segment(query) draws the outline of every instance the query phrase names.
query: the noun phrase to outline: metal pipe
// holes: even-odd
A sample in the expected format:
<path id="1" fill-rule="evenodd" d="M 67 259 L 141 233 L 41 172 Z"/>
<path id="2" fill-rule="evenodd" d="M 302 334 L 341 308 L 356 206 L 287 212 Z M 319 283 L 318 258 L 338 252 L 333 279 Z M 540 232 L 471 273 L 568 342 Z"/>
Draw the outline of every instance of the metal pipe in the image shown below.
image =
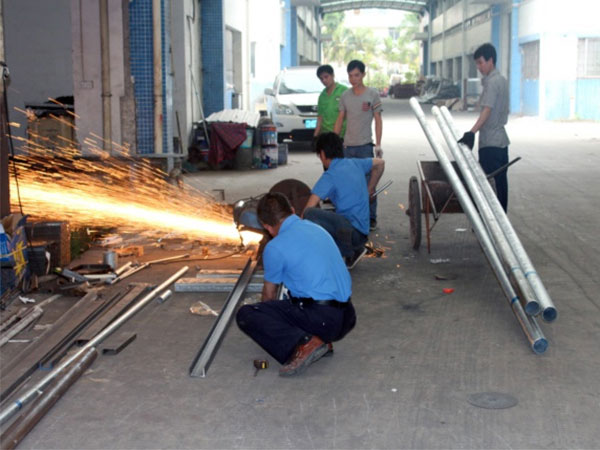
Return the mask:
<path id="1" fill-rule="evenodd" d="M 139 266 L 131 268 L 127 271 L 121 274 L 117 277 L 107 281 L 108 284 L 112 285 L 123 279 L 128 277 L 141 270 L 149 266 L 151 264 L 147 263 L 144 263 Z"/>
<path id="2" fill-rule="evenodd" d="M 111 82 L 109 30 L 108 5 L 108 0 L 100 0 L 99 4 L 100 22 L 101 69 L 102 106 L 103 128 L 103 146 L 104 150 L 110 153 L 112 149 L 112 135 L 111 112 Z"/>
<path id="3" fill-rule="evenodd" d="M 28 312 L 18 323 L 0 335 L 0 347 L 10 340 L 13 336 L 17 334 L 28 326 L 37 319 L 43 314 L 43 310 L 38 306 L 36 306 Z"/>
<path id="4" fill-rule="evenodd" d="M 543 353 L 546 349 L 548 344 L 535 319 L 526 315 L 518 298 L 505 272 L 488 234 L 469 196 L 449 160 L 438 142 L 434 139 L 424 114 L 417 100 L 413 97 L 409 102 L 427 138 L 451 184 L 457 197 L 470 221 L 488 260 L 497 277 L 511 308 L 532 348 L 535 353 Z"/>
<path id="5" fill-rule="evenodd" d="M 35 426 L 63 395 L 81 376 L 91 365 L 95 360 L 98 354 L 95 348 L 90 348 L 88 352 L 75 361 L 68 367 L 62 370 L 60 375 L 56 379 L 36 400 L 32 407 L 5 430 L 0 439 L 4 449 L 9 450 L 16 448 L 19 444 Z"/>
<path id="6" fill-rule="evenodd" d="M 464 180 L 489 232 L 496 249 L 507 266 L 508 272 L 518 287 L 522 295 L 520 298 L 526 313 L 530 315 L 537 315 L 540 311 L 540 305 L 535 295 L 530 286 L 513 250 L 507 241 L 498 222 L 481 190 L 480 186 L 475 179 L 471 169 L 459 149 L 457 142 L 443 118 L 438 107 L 434 105 L 432 112 L 436 120 L 462 174 Z"/>
<path id="7" fill-rule="evenodd" d="M 127 270 L 132 266 L 132 261 L 130 261 L 128 262 L 115 270 L 114 269 L 114 273 L 118 276 L 125 272 Z"/>
<path id="8" fill-rule="evenodd" d="M 50 382 L 58 373 L 91 347 L 95 347 L 102 342 L 148 303 L 161 292 L 187 272 L 189 266 L 184 266 L 174 274 L 154 289 L 122 315 L 77 351 L 60 364 L 21 397 L 13 402 L 0 413 L 0 425 L 4 423 L 28 402 L 38 395 L 40 390 Z"/>
<path id="9" fill-rule="evenodd" d="M 558 312 L 533 264 L 529 258 L 519 238 L 491 187 L 487 181 L 486 176 L 480 166 L 474 158 L 471 152 L 464 148 L 461 152 L 464 156 L 489 203 L 491 209 L 496 218 L 524 273 L 541 306 L 542 314 L 542 318 L 548 322 L 552 322 L 557 318 Z M 451 130 L 456 140 L 461 134 L 454 125 L 452 117 L 447 108 L 443 107 L 442 113 Z"/>

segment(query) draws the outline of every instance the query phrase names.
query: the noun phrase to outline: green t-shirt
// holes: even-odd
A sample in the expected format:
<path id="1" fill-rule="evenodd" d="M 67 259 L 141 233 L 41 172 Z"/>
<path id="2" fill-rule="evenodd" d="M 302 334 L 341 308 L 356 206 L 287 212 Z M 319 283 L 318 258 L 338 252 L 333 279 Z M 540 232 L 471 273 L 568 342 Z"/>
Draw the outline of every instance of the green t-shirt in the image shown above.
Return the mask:
<path id="1" fill-rule="evenodd" d="M 321 128 L 321 133 L 334 131 L 334 127 L 339 113 L 339 101 L 343 92 L 349 88 L 341 84 L 337 83 L 331 95 L 328 95 L 326 89 L 323 90 L 318 99 L 318 115 L 322 117 Z M 346 122 L 344 119 L 340 136 L 343 137 L 346 130 Z"/>

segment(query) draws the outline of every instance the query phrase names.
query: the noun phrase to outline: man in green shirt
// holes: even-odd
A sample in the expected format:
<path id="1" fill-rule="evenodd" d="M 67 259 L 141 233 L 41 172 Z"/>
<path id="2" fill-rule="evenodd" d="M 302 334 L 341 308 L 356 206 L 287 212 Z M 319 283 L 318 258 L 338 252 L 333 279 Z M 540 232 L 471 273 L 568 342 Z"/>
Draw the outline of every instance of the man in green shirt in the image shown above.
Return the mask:
<path id="1" fill-rule="evenodd" d="M 338 104 L 342 93 L 348 89 L 346 86 L 336 83 L 332 66 L 328 65 L 320 65 L 317 70 L 317 76 L 325 87 L 318 99 L 318 117 L 314 135 L 315 137 L 323 133 L 333 131 L 339 112 Z M 339 135 L 343 138 L 346 128 L 346 122 L 344 121 L 341 131 Z"/>

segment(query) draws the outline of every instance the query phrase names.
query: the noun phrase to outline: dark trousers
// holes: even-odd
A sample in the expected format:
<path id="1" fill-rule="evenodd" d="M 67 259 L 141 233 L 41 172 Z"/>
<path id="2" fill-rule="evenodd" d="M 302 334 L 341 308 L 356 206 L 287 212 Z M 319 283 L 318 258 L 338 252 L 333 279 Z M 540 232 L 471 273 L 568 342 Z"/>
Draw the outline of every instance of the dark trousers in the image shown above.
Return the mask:
<path id="1" fill-rule="evenodd" d="M 318 336 L 325 342 L 331 342 L 340 340 L 353 328 L 356 322 L 356 317 L 354 308 L 350 300 L 344 307 L 326 306 L 301 301 L 293 303 L 290 299 L 267 301 L 241 307 L 236 316 L 238 327 L 280 363 L 284 364 L 289 360 L 298 344 L 308 335 Z"/>
<path id="2" fill-rule="evenodd" d="M 499 147 L 484 147 L 479 149 L 479 162 L 484 172 L 488 174 L 493 172 L 504 165 L 508 164 L 508 147 L 501 148 Z M 508 196 L 507 170 L 503 170 L 494 177 L 496 192 L 497 197 L 505 212 L 507 212 Z"/>
<path id="3" fill-rule="evenodd" d="M 333 211 L 325 210 L 318 208 L 308 208 L 304 213 L 304 218 L 317 224 L 324 228 L 334 239 L 343 257 L 353 257 L 355 253 L 363 248 L 368 239 L 368 237 L 357 230 L 347 218 Z"/>

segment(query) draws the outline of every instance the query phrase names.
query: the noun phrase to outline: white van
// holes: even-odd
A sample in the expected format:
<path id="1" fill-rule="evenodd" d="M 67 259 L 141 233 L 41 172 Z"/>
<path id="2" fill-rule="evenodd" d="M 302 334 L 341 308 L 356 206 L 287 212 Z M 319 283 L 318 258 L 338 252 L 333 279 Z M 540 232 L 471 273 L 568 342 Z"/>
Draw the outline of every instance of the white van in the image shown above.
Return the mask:
<path id="1" fill-rule="evenodd" d="M 278 135 L 278 142 L 289 141 L 299 142 L 304 141 L 311 141 L 317 124 L 317 110 L 318 98 L 324 87 L 316 75 L 318 66 L 298 66 L 284 69 L 278 74 L 272 88 L 264 89 L 268 113 L 277 127 Z"/>

